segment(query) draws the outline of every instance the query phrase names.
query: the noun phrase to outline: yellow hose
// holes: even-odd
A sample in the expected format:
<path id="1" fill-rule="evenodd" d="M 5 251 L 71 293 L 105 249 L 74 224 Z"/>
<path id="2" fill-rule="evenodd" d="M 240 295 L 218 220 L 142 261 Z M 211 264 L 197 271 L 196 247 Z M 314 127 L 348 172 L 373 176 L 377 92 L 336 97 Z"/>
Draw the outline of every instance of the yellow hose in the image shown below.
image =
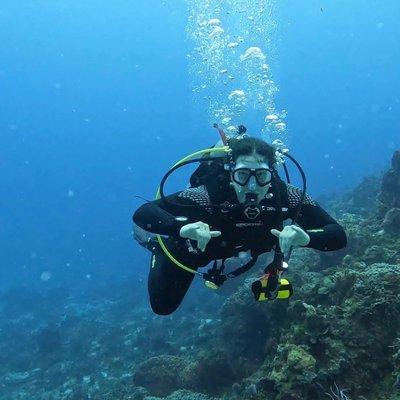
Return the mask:
<path id="1" fill-rule="evenodd" d="M 190 273 L 202 275 L 202 274 L 191 268 L 181 263 L 170 253 L 165 244 L 162 237 L 160 235 L 156 235 L 158 243 L 159 243 L 161 248 L 167 257 L 177 266 L 181 268 Z M 230 150 L 229 146 L 224 146 L 222 147 L 212 148 L 198 151 L 189 155 L 175 163 L 172 168 L 173 168 L 193 158 L 207 154 L 215 152 L 223 152 L 228 153 Z M 160 186 L 156 193 L 156 200 L 160 199 L 161 196 L 160 191 Z"/>

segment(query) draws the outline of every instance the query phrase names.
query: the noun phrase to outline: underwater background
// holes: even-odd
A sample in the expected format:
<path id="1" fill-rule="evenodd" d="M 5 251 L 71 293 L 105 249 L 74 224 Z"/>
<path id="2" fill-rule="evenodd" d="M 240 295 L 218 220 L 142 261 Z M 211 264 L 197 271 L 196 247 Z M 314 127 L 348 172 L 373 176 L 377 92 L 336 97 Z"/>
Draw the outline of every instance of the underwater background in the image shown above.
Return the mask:
<path id="1" fill-rule="evenodd" d="M 257 0 L 204 0 L 24 1 L 1 0 L 0 9 L 0 381 L 0 399 L 96 399 L 205 398 L 325 399 L 397 399 L 400 344 L 396 329 L 399 325 L 399 218 L 395 210 L 400 204 L 382 201 L 382 174 L 398 168 L 391 155 L 400 148 L 400 24 L 400 3 L 396 0 L 375 1 Z M 270 140 L 282 139 L 307 173 L 309 192 L 344 224 L 351 240 L 348 249 L 335 258 L 300 252 L 294 258 L 293 275 L 300 289 L 289 305 L 256 304 L 244 296 L 219 297 L 194 285 L 182 308 L 166 319 L 152 315 L 147 302 L 148 253 L 132 240 L 131 213 L 146 199 L 153 198 L 159 182 L 170 166 L 187 154 L 211 146 L 219 140 L 213 122 L 228 127 L 244 123 L 250 134 Z M 191 171 L 174 180 L 168 190 L 185 188 Z M 328 324 L 332 329 L 319 348 L 315 347 Z M 340 324 L 353 319 L 355 332 Z M 400 191 L 397 186 L 388 191 L 396 200 Z M 388 282 L 375 292 L 376 280 Z M 262 53 L 245 53 L 251 47 L 261 49 Z M 345 341 L 343 332 L 353 332 Z"/>

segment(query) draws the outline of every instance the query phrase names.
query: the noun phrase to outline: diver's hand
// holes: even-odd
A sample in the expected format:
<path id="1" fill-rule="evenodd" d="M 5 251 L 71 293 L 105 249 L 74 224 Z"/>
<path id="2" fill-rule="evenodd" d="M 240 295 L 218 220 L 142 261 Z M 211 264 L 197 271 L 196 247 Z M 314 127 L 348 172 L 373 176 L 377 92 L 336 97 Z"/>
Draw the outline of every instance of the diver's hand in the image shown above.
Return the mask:
<path id="1" fill-rule="evenodd" d="M 192 240 L 197 241 L 197 246 L 203 253 L 211 238 L 220 236 L 222 232 L 218 231 L 210 231 L 209 225 L 200 221 L 184 225 L 180 230 L 180 236 L 183 238 L 187 238 Z"/>
<path id="2" fill-rule="evenodd" d="M 284 254 L 289 252 L 291 248 L 294 248 L 308 245 L 310 241 L 310 237 L 303 229 L 298 226 L 294 225 L 288 225 L 281 231 L 275 229 L 271 229 L 271 233 L 275 236 L 279 238 L 279 243 L 281 250 Z"/>

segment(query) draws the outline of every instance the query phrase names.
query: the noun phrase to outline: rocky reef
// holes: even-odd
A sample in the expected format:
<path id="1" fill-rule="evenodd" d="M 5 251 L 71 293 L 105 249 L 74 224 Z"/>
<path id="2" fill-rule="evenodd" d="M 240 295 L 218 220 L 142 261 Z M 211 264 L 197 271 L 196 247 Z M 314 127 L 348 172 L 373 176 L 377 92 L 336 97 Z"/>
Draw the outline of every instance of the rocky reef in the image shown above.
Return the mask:
<path id="1" fill-rule="evenodd" d="M 133 280 L 111 285 L 103 283 L 71 292 L 61 288 L 40 292 L 22 288 L 3 293 L 0 304 L 0 398 L 11 399 L 113 400 L 218 400 L 236 399 L 271 400 L 394 400 L 400 398 L 400 151 L 393 154 L 391 168 L 381 176 L 367 178 L 352 191 L 323 204 L 345 227 L 349 240 L 348 248 L 337 252 L 322 253 L 305 249 L 294 251 L 287 276 L 295 287 L 292 299 L 256 303 L 250 289 L 251 282 L 260 274 L 262 262 L 234 295 L 223 298 L 195 284 L 181 309 L 170 317 L 157 317 L 149 311 L 144 284 Z"/>

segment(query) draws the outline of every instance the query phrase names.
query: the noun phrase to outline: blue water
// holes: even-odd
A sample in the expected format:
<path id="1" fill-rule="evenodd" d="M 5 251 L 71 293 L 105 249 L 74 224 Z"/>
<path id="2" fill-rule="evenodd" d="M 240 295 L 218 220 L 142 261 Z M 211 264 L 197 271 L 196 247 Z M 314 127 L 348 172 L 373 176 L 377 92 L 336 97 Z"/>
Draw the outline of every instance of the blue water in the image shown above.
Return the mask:
<path id="1" fill-rule="evenodd" d="M 45 285 L 114 279 L 122 279 L 128 274 L 146 275 L 147 255 L 132 242 L 130 217 L 133 211 L 141 202 L 135 195 L 151 198 L 164 172 L 172 163 L 186 154 L 214 143 L 218 139 L 210 124 L 206 103 L 195 97 L 191 90 L 193 78 L 188 72 L 191 43 L 186 37 L 187 9 L 184 1 L 164 2 L 157 0 L 117 0 L 110 2 L 68 0 L 19 2 L 3 0 L 0 5 L 0 216 L 1 284 Z M 289 147 L 306 169 L 311 194 L 315 196 L 340 191 L 354 186 L 366 175 L 380 173 L 388 164 L 392 151 L 400 146 L 400 96 L 400 49 L 398 45 L 400 10 L 397 0 L 373 1 L 342 1 L 280 0 L 276 6 L 277 29 L 273 39 L 276 49 L 272 72 L 279 91 L 275 103 L 287 112 Z M 40 278 L 42 271 L 51 271 L 51 278 L 44 283 Z M 245 120 L 249 129 L 260 124 L 258 120 Z"/>

